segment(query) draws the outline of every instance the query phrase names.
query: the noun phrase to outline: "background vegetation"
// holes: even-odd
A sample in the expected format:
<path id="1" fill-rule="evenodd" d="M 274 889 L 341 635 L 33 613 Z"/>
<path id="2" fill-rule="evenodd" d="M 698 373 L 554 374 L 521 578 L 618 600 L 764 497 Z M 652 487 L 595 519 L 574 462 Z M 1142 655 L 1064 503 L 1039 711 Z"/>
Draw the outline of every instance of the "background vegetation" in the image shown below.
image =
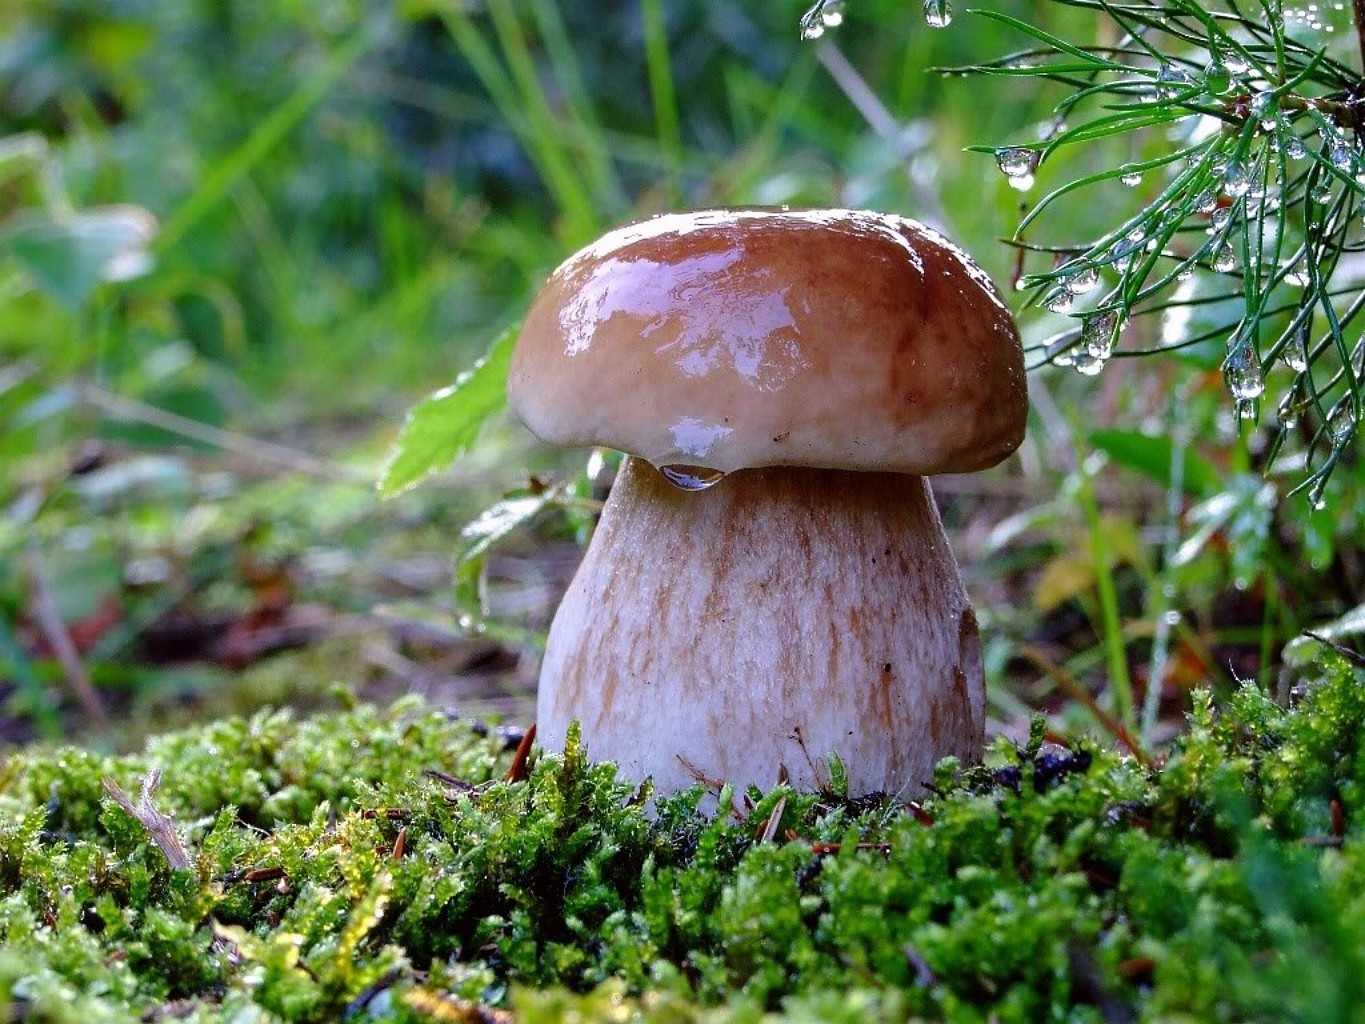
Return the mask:
<path id="1" fill-rule="evenodd" d="M 1119 211 L 1153 202 L 1158 175 L 1130 190 L 1113 173 L 1171 149 L 1163 128 L 1106 138 L 1038 168 L 1035 191 L 1019 192 L 976 147 L 1027 143 L 1056 126 L 1051 109 L 1069 90 L 1035 77 L 943 77 L 929 68 L 980 63 L 1037 46 L 1013 24 L 964 13 L 941 31 L 898 0 L 852 4 L 839 31 L 802 42 L 797 5 L 649 1 L 611 8 L 565 2 L 269 5 L 47 2 L 10 5 L 0 17 L 0 234 L 0 646 L 6 733 L 17 740 L 95 726 L 101 743 L 122 744 L 150 724 L 268 702 L 320 702 L 334 679 L 378 699 L 417 689 L 472 711 L 525 711 L 537 639 L 572 564 L 583 518 L 544 512 L 491 556 L 477 535 L 455 588 L 447 565 L 458 529 L 507 488 L 573 478 L 580 463 L 536 450 L 515 424 L 498 420 L 451 476 L 392 503 L 379 504 L 371 486 L 405 409 L 423 392 L 451 381 L 511 322 L 555 262 L 608 225 L 661 209 L 731 203 L 842 204 L 908 212 L 944 227 L 1007 286 L 1018 277 L 1017 251 L 1000 241 L 1046 189 L 1091 171 L 1108 178 L 1035 228 L 1029 243 L 1103 236 Z M 1034 374 L 1035 413 L 1025 450 L 998 474 L 940 481 L 939 495 L 991 637 L 992 708 L 999 726 L 1042 708 L 1060 728 L 1126 729 L 1136 743 L 1159 741 L 1195 683 L 1275 682 L 1281 645 L 1314 625 L 1346 641 L 1365 580 L 1360 551 L 1362 488 L 1350 450 L 1321 507 L 1283 496 L 1305 479 L 1302 458 L 1282 458 L 1263 476 L 1282 423 L 1264 402 L 1257 420 L 1239 421 L 1221 378 L 1229 303 L 1208 297 L 1131 326 L 1118 354 L 1211 332 L 1215 339 L 1148 362 L 1116 358 L 1095 378 L 1047 367 Z M 1085 5 L 1004 3 L 992 8 L 1085 44 L 1114 45 L 1117 27 Z M 1290 34 L 1353 63 L 1349 12 L 1332 9 L 1317 29 L 1290 17 Z M 1071 321 L 1036 307 L 1023 320 L 1036 359 Z M 1291 371 L 1267 358 L 1271 395 L 1291 389 Z M 1358 270 L 1347 258 L 1333 279 L 1348 289 Z M 1322 427 L 1310 408 L 1299 428 Z"/>
<path id="2" fill-rule="evenodd" d="M 1365 626 L 1365 490 L 1356 446 L 1335 443 L 1338 408 L 1360 423 L 1357 309 L 1361 289 L 1358 131 L 1327 138 L 1284 89 L 1268 130 L 1249 90 L 1217 80 L 1206 43 L 1167 32 L 1207 6 L 1172 1 L 1160 49 L 1144 50 L 1101 3 L 1001 0 L 936 30 L 904 0 L 827 1 L 820 38 L 800 39 L 801 3 L 358 0 L 236 5 L 200 0 L 18 0 L 0 9 L 0 743 L 39 745 L 0 766 L 0 997 L 44 1019 L 243 1015 L 489 1020 L 511 984 L 593 986 L 611 973 L 659 993 L 636 1005 L 608 986 L 578 1005 L 521 993 L 524 1015 L 693 1020 L 692 998 L 729 1003 L 714 1019 L 752 1020 L 796 990 L 795 1018 L 938 1016 L 1003 1019 L 1352 1019 L 1361 942 L 1348 914 L 1361 867 L 1351 832 L 1360 795 L 1358 639 Z M 738 203 L 868 206 L 922 217 L 964 244 L 1017 300 L 1032 363 L 1033 415 L 1025 448 L 998 472 L 934 482 L 987 637 L 991 731 L 1004 736 L 989 771 L 949 781 L 925 808 L 849 804 L 837 795 L 738 795 L 738 822 L 701 823 L 686 801 L 650 825 L 603 770 L 546 758 L 522 781 L 467 793 L 506 770 L 506 739 L 483 720 L 528 721 L 538 645 L 609 473 L 577 453 L 546 453 L 496 408 L 441 444 L 469 449 L 452 471 L 385 502 L 374 488 L 408 407 L 467 368 L 505 332 L 558 260 L 612 224 L 661 210 Z M 1171 199 L 1162 186 L 1188 167 L 1232 180 L 1213 150 L 1267 155 L 1293 133 L 1313 152 L 1279 187 L 1299 199 L 1267 235 L 1264 197 L 1225 204 L 1255 235 L 1228 270 L 1200 190 Z M 1354 102 L 1360 58 L 1345 3 L 1291 11 L 1268 40 L 1224 22 L 1254 53 L 1298 60 L 1303 93 Z M 99 786 L 167 766 L 160 807 L 179 816 L 194 868 L 181 873 Z M 1028 165 L 1032 190 L 1002 148 L 1036 150 L 1059 137 L 1057 105 L 1084 85 L 1106 84 L 1065 115 L 1072 128 L 1116 105 L 1159 102 L 1161 117 Z M 1236 121 L 1192 164 L 1163 162 L 1191 141 L 1200 105 Z M 1070 313 L 1104 312 L 1132 314 L 1099 361 Z M 1105 286 L 1070 311 L 1055 299 L 1079 260 L 1099 265 Z M 1127 286 L 1193 260 L 1199 268 L 1174 303 Z M 1112 55 L 1120 70 L 1058 70 L 1058 37 Z M 1250 303 L 1264 397 L 1235 394 Z M 1175 208 L 1181 231 L 1121 252 L 1135 224 Z M 1312 303 L 1315 378 L 1293 364 L 1303 293 Z M 1341 245 L 1302 255 L 1328 272 L 1299 285 L 1295 252 L 1330 226 Z M 1272 234 L 1290 246 L 1268 279 L 1244 272 Z M 1016 237 L 1016 227 L 1053 188 L 1093 178 Z M 858 931 L 865 914 L 905 926 L 891 941 Z M 927 856 L 932 878 L 906 891 L 906 864 Z M 302 724 L 259 708 L 334 709 Z M 416 692 L 432 709 L 367 710 Z M 748 923 L 760 916 L 788 941 L 761 942 Z M 147 745 L 147 733 L 210 722 Z M 1325 490 L 1303 487 L 1331 461 Z"/>

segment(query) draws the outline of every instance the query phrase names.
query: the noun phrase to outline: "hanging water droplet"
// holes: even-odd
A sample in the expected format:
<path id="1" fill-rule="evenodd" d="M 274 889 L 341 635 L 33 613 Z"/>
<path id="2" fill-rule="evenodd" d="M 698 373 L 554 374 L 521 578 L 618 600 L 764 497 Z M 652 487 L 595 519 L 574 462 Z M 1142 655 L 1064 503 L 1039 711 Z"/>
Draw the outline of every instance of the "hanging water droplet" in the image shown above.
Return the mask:
<path id="1" fill-rule="evenodd" d="M 1256 419 L 1257 404 L 1254 400 L 1246 399 L 1235 401 L 1235 414 L 1240 420 L 1247 421 L 1251 421 Z"/>
<path id="2" fill-rule="evenodd" d="M 1307 154 L 1307 148 L 1302 138 L 1296 134 L 1290 133 L 1285 139 L 1283 148 L 1286 155 L 1292 159 L 1303 159 Z"/>
<path id="3" fill-rule="evenodd" d="M 1343 139 L 1337 139 L 1331 147 L 1329 159 L 1333 166 L 1340 170 L 1350 172 L 1353 168 L 1355 158 L 1354 151 L 1349 142 Z"/>
<path id="4" fill-rule="evenodd" d="M 813 41 L 823 36 L 826 30 L 826 26 L 823 16 L 825 3 L 821 0 L 806 11 L 800 20 L 799 27 L 800 39 L 807 41 Z"/>
<path id="5" fill-rule="evenodd" d="M 1136 229 L 1115 244 L 1112 250 L 1114 257 L 1111 265 L 1120 271 L 1127 270 L 1131 264 L 1135 253 L 1142 248 L 1144 237 L 1140 229 Z"/>
<path id="6" fill-rule="evenodd" d="M 1232 217 L 1232 207 L 1220 207 L 1212 211 L 1210 225 L 1211 229 L 1210 233 L 1215 233 L 1220 232 L 1229 225 Z"/>
<path id="7" fill-rule="evenodd" d="M 953 15 L 950 0 L 925 0 L 923 7 L 923 12 L 926 23 L 931 27 L 939 29 L 944 28 L 951 24 Z"/>
<path id="8" fill-rule="evenodd" d="M 1193 84 L 1193 80 L 1189 74 L 1181 68 L 1168 64 L 1163 64 L 1159 70 L 1156 79 L 1158 96 L 1167 100 L 1173 98 Z"/>
<path id="9" fill-rule="evenodd" d="M 1332 445 L 1335 450 L 1340 450 L 1349 442 L 1355 431 L 1355 415 L 1348 402 L 1340 403 L 1330 417 L 1327 426 Z"/>
<path id="10" fill-rule="evenodd" d="M 1033 166 L 1034 151 L 1026 148 L 1011 147 L 997 150 L 995 154 L 997 163 L 1001 172 L 1010 178 L 1017 178 L 1031 174 Z"/>
<path id="11" fill-rule="evenodd" d="M 1327 176 L 1323 176 L 1314 186 L 1310 193 L 1312 200 L 1318 204 L 1325 205 L 1331 200 L 1333 193 L 1333 183 L 1331 178 Z"/>
<path id="12" fill-rule="evenodd" d="M 1098 269 L 1092 266 L 1087 266 L 1073 273 L 1065 282 L 1066 289 L 1074 296 L 1080 296 L 1088 293 L 1096 287 L 1100 279 Z"/>
<path id="13" fill-rule="evenodd" d="M 1128 187 L 1135 187 L 1141 183 L 1142 179 L 1142 174 L 1136 170 L 1127 170 L 1121 175 L 1119 179 L 1122 184 Z"/>
<path id="14" fill-rule="evenodd" d="M 1206 89 L 1212 94 L 1217 95 L 1228 92 L 1232 85 L 1232 76 L 1225 64 L 1209 63 L 1204 70 L 1204 80 Z"/>
<path id="15" fill-rule="evenodd" d="M 1250 188 L 1250 179 L 1245 170 L 1240 164 L 1234 162 L 1229 164 L 1223 178 L 1223 189 L 1225 193 L 1234 198 L 1239 198 L 1247 194 Z"/>
<path id="16" fill-rule="evenodd" d="M 1212 260 L 1213 269 L 1221 273 L 1227 273 L 1237 268 L 1237 257 L 1230 244 L 1224 242 L 1217 249 Z"/>
<path id="17" fill-rule="evenodd" d="M 1283 279 L 1286 284 L 1297 287 L 1306 287 L 1309 283 L 1310 279 L 1305 260 L 1301 259 L 1290 267 L 1286 272 Z"/>
<path id="18" fill-rule="evenodd" d="M 1075 370 L 1085 376 L 1097 376 L 1103 369 L 1106 363 L 1105 359 L 1096 356 L 1084 349 L 1075 350 L 1072 364 Z"/>
<path id="19" fill-rule="evenodd" d="M 717 484 L 726 474 L 722 471 L 706 467 L 684 464 L 669 464 L 658 467 L 660 474 L 672 484 L 685 491 L 701 491 Z"/>
<path id="20" fill-rule="evenodd" d="M 1056 313 L 1067 313 L 1075 303 L 1075 296 L 1064 286 L 1051 291 L 1043 300 L 1043 306 L 1050 311 Z"/>
<path id="21" fill-rule="evenodd" d="M 1272 92 L 1267 90 L 1256 93 L 1250 101 L 1249 108 L 1251 115 L 1264 125 L 1265 120 L 1270 119 L 1273 124 L 1276 119 L 1275 114 L 1278 104 L 1277 96 Z"/>
<path id="22" fill-rule="evenodd" d="M 1194 208 L 1197 213 L 1203 214 L 1207 214 L 1213 211 L 1217 205 L 1217 194 L 1211 187 L 1198 194 L 1194 202 Z"/>
<path id="23" fill-rule="evenodd" d="M 1250 338 L 1239 336 L 1233 342 L 1234 347 L 1230 350 L 1223 367 L 1226 384 L 1233 398 L 1239 402 L 1254 401 L 1264 393 L 1265 387 L 1260 359 L 1255 347 Z"/>
<path id="24" fill-rule="evenodd" d="M 826 28 L 836 28 L 843 24 L 845 13 L 845 0 L 825 0 L 821 7 L 820 18 Z"/>
<path id="25" fill-rule="evenodd" d="M 1180 269 L 1176 275 L 1177 282 L 1185 282 L 1189 280 L 1193 277 L 1194 271 L 1193 265 L 1187 264 Z"/>
<path id="26" fill-rule="evenodd" d="M 1081 339 L 1084 349 L 1090 356 L 1103 362 L 1108 360 L 1112 354 L 1116 338 L 1122 327 L 1116 312 L 1109 310 L 1093 314 L 1084 318 Z"/>
<path id="27" fill-rule="evenodd" d="M 1307 369 L 1308 362 L 1307 345 L 1307 328 L 1306 324 L 1296 329 L 1288 338 L 1282 354 L 1285 364 L 1293 371 L 1301 373 Z"/>

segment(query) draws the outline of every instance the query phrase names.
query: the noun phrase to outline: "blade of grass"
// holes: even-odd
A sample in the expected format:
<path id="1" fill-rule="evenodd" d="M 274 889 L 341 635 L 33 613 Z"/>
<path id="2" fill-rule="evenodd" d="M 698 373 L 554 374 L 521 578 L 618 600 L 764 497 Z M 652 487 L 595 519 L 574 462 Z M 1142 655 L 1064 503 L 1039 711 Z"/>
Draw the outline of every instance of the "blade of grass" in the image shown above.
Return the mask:
<path id="1" fill-rule="evenodd" d="M 6 618 L 0 615 L 0 653 L 9 663 L 9 673 L 17 683 L 39 734 L 46 740 L 59 740 L 63 733 L 61 721 L 50 701 L 47 689 L 37 675 L 31 662 L 19 644 Z"/>
<path id="2" fill-rule="evenodd" d="M 666 20 L 662 0 L 641 0 L 647 73 L 650 85 L 657 139 L 661 149 L 668 159 L 669 169 L 667 179 L 670 198 L 676 202 L 681 198 L 681 184 L 678 173 L 681 162 L 681 139 L 678 111 L 668 43 Z"/>
<path id="3" fill-rule="evenodd" d="M 368 34 L 362 33 L 350 39 L 335 51 L 250 133 L 246 140 L 211 169 L 169 218 L 153 244 L 156 251 L 164 251 L 174 246 L 199 219 L 221 202 L 235 184 L 281 144 L 287 136 L 342 76 L 352 68 L 373 41 Z"/>
<path id="4" fill-rule="evenodd" d="M 623 210 L 629 207 L 629 199 L 610 157 L 610 147 L 605 137 L 605 132 L 582 74 L 581 64 L 564 23 L 556 0 L 533 0 L 531 8 L 541 38 L 565 98 L 565 111 L 583 157 L 585 170 L 598 203 L 605 209 Z"/>
<path id="5" fill-rule="evenodd" d="M 566 223 L 569 243 L 575 247 L 588 241 L 600 232 L 600 221 L 588 189 L 562 141 L 564 133 L 558 123 L 535 63 L 521 17 L 510 0 L 492 0 L 488 9 L 510 79 L 518 94 L 517 103 L 529 120 L 536 147 L 541 155 L 542 171 L 552 177 L 546 179 L 555 194 Z M 469 26 L 468 14 L 460 14 L 455 19 Z"/>
<path id="6" fill-rule="evenodd" d="M 1093 485 L 1092 465 L 1084 452 L 1077 451 L 1076 460 L 1080 475 L 1078 495 L 1086 517 L 1091 557 L 1093 562 L 1101 616 L 1101 641 L 1105 649 L 1114 704 L 1119 719 L 1128 730 L 1134 726 L 1134 706 L 1132 685 L 1126 658 L 1126 650 L 1109 547 Z"/>

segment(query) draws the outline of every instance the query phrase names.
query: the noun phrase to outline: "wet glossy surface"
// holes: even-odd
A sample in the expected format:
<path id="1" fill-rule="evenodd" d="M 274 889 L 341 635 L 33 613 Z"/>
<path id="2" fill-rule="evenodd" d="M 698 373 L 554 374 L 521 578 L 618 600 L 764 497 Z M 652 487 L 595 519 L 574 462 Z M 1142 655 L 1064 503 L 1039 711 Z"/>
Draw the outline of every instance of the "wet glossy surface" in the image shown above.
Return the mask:
<path id="1" fill-rule="evenodd" d="M 924 472 L 981 466 L 1002 458 L 1021 439 L 1026 400 L 1017 332 L 999 295 L 974 261 L 933 231 L 906 218 L 856 211 L 725 210 L 663 216 L 619 229 L 578 253 L 556 271 L 529 314 L 512 365 L 509 393 L 527 424 L 545 439 L 566 444 L 605 444 L 640 454 L 656 464 L 703 463 L 723 470 L 785 463 Z"/>

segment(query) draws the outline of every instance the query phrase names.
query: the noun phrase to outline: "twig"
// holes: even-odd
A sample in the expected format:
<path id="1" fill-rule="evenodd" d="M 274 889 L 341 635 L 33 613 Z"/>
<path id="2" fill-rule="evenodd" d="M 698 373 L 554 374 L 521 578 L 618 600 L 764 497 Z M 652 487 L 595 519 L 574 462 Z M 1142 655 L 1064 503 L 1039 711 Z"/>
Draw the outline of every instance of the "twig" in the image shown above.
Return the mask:
<path id="1" fill-rule="evenodd" d="M 768 843 L 773 841 L 787 804 L 787 799 L 784 795 L 776 803 L 758 841 L 762 843 Z"/>
<path id="2" fill-rule="evenodd" d="M 126 812 L 145 828 L 153 842 L 166 858 L 173 871 L 186 871 L 192 868 L 193 862 L 176 832 L 172 818 L 159 812 L 153 804 L 153 798 L 161 782 L 161 770 L 152 770 L 143 779 L 137 805 L 115 781 L 109 778 L 103 780 L 104 791 Z"/>
<path id="3" fill-rule="evenodd" d="M 527 767 L 529 756 L 536 732 L 536 723 L 533 722 L 526 730 L 518 746 L 506 776 L 506 782 L 518 782 L 524 780 L 528 774 Z"/>
<path id="4" fill-rule="evenodd" d="M 81 401 L 114 418 L 144 423 L 176 435 L 236 454 L 254 461 L 273 464 L 290 470 L 333 481 L 367 487 L 373 486 L 373 479 L 367 474 L 347 469 L 305 452 L 301 452 L 278 444 L 224 430 L 136 400 L 114 394 L 87 383 L 76 384 L 76 392 Z"/>
<path id="5" fill-rule="evenodd" d="M 1356 651 L 1314 631 L 1305 630 L 1304 635 L 1325 645 L 1341 656 L 1355 665 L 1365 667 L 1365 657 Z"/>
<path id="6" fill-rule="evenodd" d="M 42 556 L 37 543 L 31 541 L 28 547 L 28 566 L 32 590 L 33 608 L 39 628 L 60 664 L 67 679 L 91 723 L 102 728 L 108 727 L 108 717 L 58 608 L 54 595 L 48 583 Z"/>

